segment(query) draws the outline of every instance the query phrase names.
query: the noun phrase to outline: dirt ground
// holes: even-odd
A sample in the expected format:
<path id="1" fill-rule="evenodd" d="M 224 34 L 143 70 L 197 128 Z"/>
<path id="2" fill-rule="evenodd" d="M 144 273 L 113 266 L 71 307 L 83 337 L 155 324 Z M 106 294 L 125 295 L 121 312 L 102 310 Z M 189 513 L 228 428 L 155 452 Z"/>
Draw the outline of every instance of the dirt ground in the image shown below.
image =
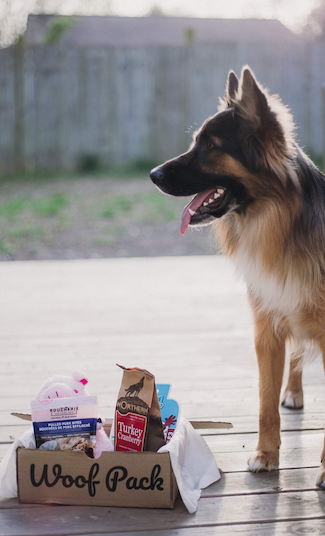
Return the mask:
<path id="1" fill-rule="evenodd" d="M 34 260 L 156 256 L 192 255 L 213 254 L 216 250 L 210 228 L 206 227 L 200 230 L 188 229 L 184 237 L 180 233 L 180 220 L 184 204 L 188 202 L 188 198 L 174 198 L 161 194 L 146 176 L 128 178 L 109 176 L 83 176 L 79 177 L 62 177 L 29 179 L 15 178 L 0 180 L 0 260 Z"/>

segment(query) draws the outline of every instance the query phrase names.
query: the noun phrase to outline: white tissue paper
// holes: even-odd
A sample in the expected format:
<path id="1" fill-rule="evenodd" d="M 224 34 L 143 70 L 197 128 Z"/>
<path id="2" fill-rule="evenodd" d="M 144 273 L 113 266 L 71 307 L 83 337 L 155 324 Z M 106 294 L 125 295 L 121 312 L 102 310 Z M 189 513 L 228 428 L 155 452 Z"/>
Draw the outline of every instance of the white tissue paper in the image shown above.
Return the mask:
<path id="1" fill-rule="evenodd" d="M 197 509 L 198 504 L 201 494 L 201 490 L 213 483 L 221 478 L 216 462 L 212 453 L 204 439 L 198 434 L 190 423 L 184 418 L 180 417 L 178 421 L 176 429 L 171 440 L 167 444 L 160 448 L 158 452 L 169 452 L 173 470 L 181 497 L 189 513 L 194 513 Z"/>
<path id="2" fill-rule="evenodd" d="M 18 493 L 17 484 L 16 457 L 16 450 L 20 447 L 30 448 L 35 449 L 36 447 L 33 427 L 31 426 L 24 434 L 11 445 L 6 454 L 0 463 L 0 496 L 8 498 L 17 497 Z"/>

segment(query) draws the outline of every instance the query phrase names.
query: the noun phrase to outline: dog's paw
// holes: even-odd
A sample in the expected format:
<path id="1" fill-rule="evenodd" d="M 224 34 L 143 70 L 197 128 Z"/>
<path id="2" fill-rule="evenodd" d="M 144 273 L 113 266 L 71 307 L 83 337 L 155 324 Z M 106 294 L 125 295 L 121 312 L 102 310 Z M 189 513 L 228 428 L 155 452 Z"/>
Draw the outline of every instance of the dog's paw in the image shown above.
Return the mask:
<path id="1" fill-rule="evenodd" d="M 290 389 L 286 389 L 283 395 L 281 405 L 287 408 L 292 409 L 299 409 L 303 408 L 303 392 L 301 391 L 294 392 L 289 390 Z"/>
<path id="2" fill-rule="evenodd" d="M 321 469 L 321 470 L 316 479 L 316 485 L 324 489 L 325 489 L 325 470 L 322 466 Z"/>
<path id="3" fill-rule="evenodd" d="M 279 465 L 279 458 L 278 454 L 275 454 L 271 452 L 266 452 L 259 450 L 257 450 L 250 456 L 247 463 L 250 471 L 255 472 L 266 471 L 270 471 L 277 470 Z"/>

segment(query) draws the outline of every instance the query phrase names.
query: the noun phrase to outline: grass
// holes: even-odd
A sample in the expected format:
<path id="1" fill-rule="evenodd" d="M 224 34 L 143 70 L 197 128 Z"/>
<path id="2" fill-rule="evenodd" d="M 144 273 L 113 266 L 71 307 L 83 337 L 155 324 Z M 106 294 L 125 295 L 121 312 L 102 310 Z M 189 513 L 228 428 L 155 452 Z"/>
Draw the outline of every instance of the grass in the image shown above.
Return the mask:
<path id="1" fill-rule="evenodd" d="M 35 215 L 50 216 L 56 216 L 67 206 L 68 202 L 67 198 L 62 193 L 56 193 L 48 197 L 44 197 L 37 199 L 32 199 L 24 197 L 12 199 L 0 203 L 0 219 L 6 220 L 9 222 L 14 222 L 25 212 L 29 212 Z"/>
<path id="2" fill-rule="evenodd" d="M 106 205 L 106 208 L 101 212 L 101 216 L 107 218 L 113 218 L 119 212 L 128 212 L 132 210 L 134 202 L 133 203 L 133 198 L 118 194 L 111 198 Z"/>
<path id="3" fill-rule="evenodd" d="M 153 192 L 143 196 L 142 201 L 143 204 L 146 208 L 142 215 L 141 221 L 148 223 L 155 223 L 157 220 L 157 218 L 161 219 L 165 222 L 170 222 L 179 219 L 179 210 L 176 210 L 176 207 L 173 203 L 174 207 L 170 202 L 170 197 L 162 195 L 158 192 Z M 181 206 L 183 206 L 184 202 L 182 199 Z M 177 208 L 179 208 L 180 203 L 177 203 Z"/>
<path id="4" fill-rule="evenodd" d="M 31 210 L 36 214 L 44 216 L 57 216 L 61 213 L 64 208 L 68 206 L 69 202 L 66 196 L 61 193 L 55 193 L 48 198 L 36 199 L 31 201 Z"/>
<path id="5" fill-rule="evenodd" d="M 100 257 L 102 252 L 117 248 L 122 239 L 128 248 L 128 240 L 135 247 L 137 237 L 140 233 L 139 229 L 148 226 L 156 229 L 173 221 L 178 223 L 184 200 L 164 196 L 155 189 L 147 175 L 141 174 L 132 178 L 125 173 L 122 178 L 99 174 L 89 175 L 84 174 L 60 177 L 48 176 L 26 177 L 18 176 L 0 180 L 0 260 L 15 259 L 82 257 L 92 256 L 94 249 Z"/>
<path id="6" fill-rule="evenodd" d="M 4 182 L 1 183 L 4 191 L 9 190 L 9 193 L 3 194 L 0 204 L 0 259 L 14 259 L 20 257 L 21 252 L 29 248 L 36 250 L 43 241 L 48 242 L 53 239 L 53 229 L 61 227 L 62 230 L 64 219 L 63 215 L 65 210 L 69 207 L 70 200 L 68 196 L 59 191 L 51 193 L 47 191 L 46 184 L 40 189 L 38 184 L 36 184 L 32 181 L 25 180 L 24 189 L 24 195 L 17 195 L 15 191 L 21 189 L 21 182 L 11 178 L 9 182 L 4 187 Z"/>
<path id="7" fill-rule="evenodd" d="M 4 202 L 0 203 L 0 218 L 9 222 L 14 222 L 19 215 L 25 210 L 27 200 L 23 198 L 17 198 L 19 199 L 14 199 Z"/>
<path id="8" fill-rule="evenodd" d="M 26 225 L 22 227 L 17 227 L 10 231 L 9 236 L 12 240 L 23 238 L 37 237 L 41 237 L 44 233 L 44 229 L 40 226 L 35 225 L 32 221 L 32 223 Z"/>
<path id="9" fill-rule="evenodd" d="M 74 258 L 150 255 L 191 254 L 213 253 L 215 249 L 207 237 L 209 233 L 204 230 L 198 232 L 189 230 L 184 238 L 179 235 L 179 224 L 183 208 L 187 200 L 183 198 L 175 198 L 163 195 L 155 188 L 149 179 L 149 173 L 154 164 L 149 162 L 138 162 L 137 164 L 116 170 L 100 170 L 58 175 L 54 174 L 20 175 L 8 178 L 0 178 L 0 260 Z M 323 163 L 321 158 L 313 156 L 314 163 L 321 168 Z M 91 158 L 87 164 L 91 165 Z"/>
<path id="10" fill-rule="evenodd" d="M 14 253 L 10 247 L 9 244 L 7 244 L 5 240 L 0 240 L 0 258 L 5 259 L 9 259 L 13 257 Z"/>

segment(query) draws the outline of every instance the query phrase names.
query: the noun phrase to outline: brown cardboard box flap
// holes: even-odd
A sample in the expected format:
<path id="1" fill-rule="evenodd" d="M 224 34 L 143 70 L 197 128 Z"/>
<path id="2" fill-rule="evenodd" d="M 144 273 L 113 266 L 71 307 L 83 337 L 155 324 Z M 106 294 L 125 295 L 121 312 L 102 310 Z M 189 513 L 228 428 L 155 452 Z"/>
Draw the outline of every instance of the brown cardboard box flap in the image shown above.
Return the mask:
<path id="1" fill-rule="evenodd" d="M 222 422 L 211 420 L 193 420 L 195 421 L 190 421 L 190 422 L 194 429 L 198 430 L 199 429 L 228 429 L 233 428 L 233 424 L 226 422 Z"/>
<path id="2" fill-rule="evenodd" d="M 33 420 L 32 419 L 30 414 L 18 413 L 11 413 L 11 415 L 19 418 L 23 420 L 29 421 Z"/>

